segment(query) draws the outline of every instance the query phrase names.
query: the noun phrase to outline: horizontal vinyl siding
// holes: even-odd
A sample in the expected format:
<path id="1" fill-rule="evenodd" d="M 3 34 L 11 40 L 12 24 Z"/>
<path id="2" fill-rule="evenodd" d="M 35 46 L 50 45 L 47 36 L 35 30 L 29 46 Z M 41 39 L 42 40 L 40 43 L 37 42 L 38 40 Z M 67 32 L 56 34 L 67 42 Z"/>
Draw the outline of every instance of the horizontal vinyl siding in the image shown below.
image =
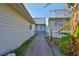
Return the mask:
<path id="1" fill-rule="evenodd" d="M 32 36 L 34 35 L 34 29 L 30 30 L 29 27 L 30 24 L 32 24 L 26 21 L 28 20 L 25 19 L 15 11 L 8 6 L 9 5 L 4 4 L 0 4 L 0 55 L 3 54 L 4 54 L 10 51 L 15 49 L 21 45 L 21 44 Z"/>

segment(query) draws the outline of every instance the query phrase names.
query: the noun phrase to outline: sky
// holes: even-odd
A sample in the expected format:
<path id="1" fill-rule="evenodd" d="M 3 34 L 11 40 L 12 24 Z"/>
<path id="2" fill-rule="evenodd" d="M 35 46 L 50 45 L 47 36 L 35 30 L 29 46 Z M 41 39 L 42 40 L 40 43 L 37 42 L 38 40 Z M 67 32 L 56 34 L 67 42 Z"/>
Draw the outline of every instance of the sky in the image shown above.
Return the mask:
<path id="1" fill-rule="evenodd" d="M 46 7 L 44 6 L 47 4 L 41 3 L 28 3 L 24 4 L 26 8 L 30 14 L 33 18 L 38 17 L 58 17 L 63 15 L 58 15 L 54 12 L 50 12 L 50 10 L 52 10 L 63 9 L 64 8 L 64 4 L 62 3 L 53 3 Z"/>

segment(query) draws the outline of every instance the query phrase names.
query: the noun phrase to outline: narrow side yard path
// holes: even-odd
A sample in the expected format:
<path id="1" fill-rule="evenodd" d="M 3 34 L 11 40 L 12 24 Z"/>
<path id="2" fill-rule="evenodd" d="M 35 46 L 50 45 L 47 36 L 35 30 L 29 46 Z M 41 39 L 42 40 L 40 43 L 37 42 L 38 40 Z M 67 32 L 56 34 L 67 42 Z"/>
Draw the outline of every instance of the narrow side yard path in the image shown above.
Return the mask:
<path id="1" fill-rule="evenodd" d="M 39 35 L 37 36 L 36 36 L 34 40 L 33 40 L 31 44 L 27 50 L 28 51 L 24 54 L 27 56 L 53 56 L 53 54 L 47 42 L 44 37 L 45 36 L 40 35 L 42 36 Z"/>
<path id="2" fill-rule="evenodd" d="M 64 55 L 60 52 L 59 48 L 55 47 L 52 46 L 51 49 L 53 52 L 55 56 L 62 56 Z"/>

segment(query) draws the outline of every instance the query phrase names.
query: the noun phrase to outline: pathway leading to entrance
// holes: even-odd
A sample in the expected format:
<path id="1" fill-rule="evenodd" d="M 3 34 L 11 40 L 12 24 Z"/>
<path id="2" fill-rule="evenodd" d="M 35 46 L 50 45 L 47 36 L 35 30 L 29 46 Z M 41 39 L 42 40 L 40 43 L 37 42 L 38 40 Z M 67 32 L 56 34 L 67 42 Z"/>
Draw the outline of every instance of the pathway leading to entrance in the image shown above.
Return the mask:
<path id="1" fill-rule="evenodd" d="M 45 36 L 39 35 L 35 37 L 35 38 L 32 42 L 28 49 L 27 48 L 27 53 L 24 55 L 31 56 L 52 56 L 53 54 L 47 42 L 44 37 Z"/>

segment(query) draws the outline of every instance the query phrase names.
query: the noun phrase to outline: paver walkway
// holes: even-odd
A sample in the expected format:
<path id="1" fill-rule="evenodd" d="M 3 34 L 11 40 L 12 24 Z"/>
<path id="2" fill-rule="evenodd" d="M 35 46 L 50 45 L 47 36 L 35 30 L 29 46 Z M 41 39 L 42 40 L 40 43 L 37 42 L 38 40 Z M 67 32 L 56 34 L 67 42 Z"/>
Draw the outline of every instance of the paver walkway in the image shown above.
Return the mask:
<path id="1" fill-rule="evenodd" d="M 42 36 L 39 35 L 37 36 L 36 36 L 34 40 L 33 40 L 31 44 L 27 50 L 27 51 L 25 55 L 30 56 L 52 56 L 53 54 L 47 42 L 44 37 L 45 36 L 40 35 Z"/>

